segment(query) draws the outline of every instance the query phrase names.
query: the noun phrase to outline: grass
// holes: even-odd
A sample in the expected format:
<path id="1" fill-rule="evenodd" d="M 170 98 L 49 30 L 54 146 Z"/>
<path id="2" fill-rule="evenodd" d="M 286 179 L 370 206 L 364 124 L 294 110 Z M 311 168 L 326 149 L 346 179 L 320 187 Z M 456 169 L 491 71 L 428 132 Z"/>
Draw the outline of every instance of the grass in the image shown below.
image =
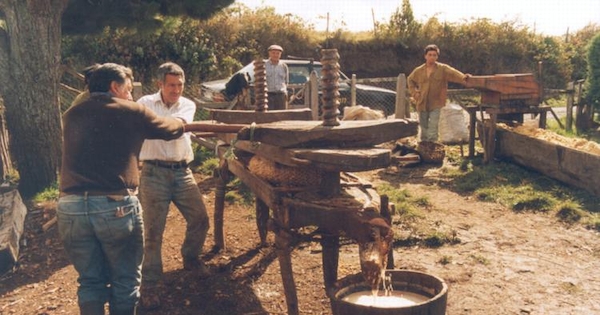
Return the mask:
<path id="1" fill-rule="evenodd" d="M 377 187 L 377 190 L 380 195 L 388 195 L 390 203 L 395 204 L 397 214 L 401 217 L 406 220 L 414 220 L 422 216 L 419 209 L 419 204 L 429 203 L 421 198 L 417 198 L 412 196 L 410 192 L 406 189 L 401 189 L 389 183 L 383 183 Z"/>
<path id="2" fill-rule="evenodd" d="M 227 187 L 227 191 L 225 195 L 225 200 L 230 203 L 237 204 L 249 207 L 254 206 L 255 199 L 254 195 L 251 191 L 239 178 L 235 177 L 232 181 L 228 183 Z"/>
<path id="3" fill-rule="evenodd" d="M 41 192 L 35 195 L 32 199 L 33 202 L 37 203 L 41 203 L 51 201 L 57 201 L 59 198 L 59 194 L 58 183 L 56 183 L 49 187 L 48 187 Z"/>
<path id="4" fill-rule="evenodd" d="M 388 195 L 390 203 L 395 204 L 396 210 L 392 224 L 397 229 L 411 232 L 409 233 L 395 233 L 394 246 L 402 246 L 406 247 L 415 246 L 422 246 L 434 248 L 440 247 L 446 244 L 456 244 L 461 242 L 455 231 L 444 231 L 435 226 L 432 229 L 428 224 L 420 223 L 424 216 L 421 210 L 433 208 L 428 196 L 414 196 L 406 189 L 401 189 L 389 183 L 382 183 L 377 188 L 379 195 Z"/>
<path id="5" fill-rule="evenodd" d="M 600 232 L 600 198 L 577 188 L 573 188 L 539 173 L 528 170 L 515 164 L 498 161 L 484 165 L 480 156 L 473 159 L 463 158 L 458 147 L 447 147 L 445 164 L 438 170 L 445 187 L 465 196 L 471 196 L 481 201 L 498 203 L 515 212 L 530 212 L 556 216 L 557 221 L 568 225 L 579 224 Z M 416 246 L 437 247 L 460 243 L 454 231 L 440 231 L 439 227 L 432 227 L 432 222 L 426 221 L 422 211 L 432 207 L 427 197 L 414 196 L 410 191 L 384 183 L 378 187 L 379 194 L 387 194 L 392 202 L 396 203 L 399 210 L 393 224 L 401 231 L 394 241 L 394 246 Z M 489 263 L 484 257 L 471 257 L 477 262 L 485 265 Z M 450 257 L 439 260 L 443 264 L 450 263 Z"/>
<path id="6" fill-rule="evenodd" d="M 452 257 L 450 256 L 444 255 L 438 260 L 438 264 L 439 263 L 443 265 L 447 265 L 451 263 L 452 263 Z"/>
<path id="7" fill-rule="evenodd" d="M 598 230 L 600 219 L 598 215 L 600 211 L 600 198 L 579 189 L 570 187 L 536 172 L 530 171 L 519 166 L 499 161 L 486 165 L 479 164 L 474 160 L 463 160 L 451 171 L 444 172 L 451 180 L 450 188 L 461 194 L 475 196 L 478 200 L 488 202 L 496 202 L 516 212 L 528 211 L 546 213 L 555 213 L 560 221 L 571 224 L 579 222 L 591 228 Z"/>
<path id="8" fill-rule="evenodd" d="M 481 255 L 477 255 L 473 254 L 474 255 L 470 255 L 470 259 L 471 258 L 476 262 L 483 265 L 489 265 L 490 263 L 489 259 L 488 259 Z"/>

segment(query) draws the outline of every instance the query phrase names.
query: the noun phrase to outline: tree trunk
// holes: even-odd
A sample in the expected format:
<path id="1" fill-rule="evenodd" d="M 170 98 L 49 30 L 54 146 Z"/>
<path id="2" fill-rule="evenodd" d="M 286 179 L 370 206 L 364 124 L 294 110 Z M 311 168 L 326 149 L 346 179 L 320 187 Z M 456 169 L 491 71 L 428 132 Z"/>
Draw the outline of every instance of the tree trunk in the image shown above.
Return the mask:
<path id="1" fill-rule="evenodd" d="M 12 158 L 11 160 L 9 149 L 9 136 L 5 121 L 5 110 L 2 99 L 0 97 L 0 164 L 0 180 L 3 181 L 12 173 L 13 169 Z"/>
<path id="2" fill-rule="evenodd" d="M 0 0 L 0 10 L 4 13 L 6 24 L 6 36 L 0 49 L 0 58 L 5 58 L 6 63 L 0 61 L 0 66 L 5 65 L 6 69 L 0 69 L 1 82 L 0 89 L 5 102 L 7 127 L 11 135 L 11 152 L 16 164 L 20 178 L 19 189 L 22 195 L 27 198 L 55 183 L 57 179 L 57 172 L 61 158 L 61 123 L 59 107 L 59 78 L 61 31 L 61 16 L 69 0 Z"/>

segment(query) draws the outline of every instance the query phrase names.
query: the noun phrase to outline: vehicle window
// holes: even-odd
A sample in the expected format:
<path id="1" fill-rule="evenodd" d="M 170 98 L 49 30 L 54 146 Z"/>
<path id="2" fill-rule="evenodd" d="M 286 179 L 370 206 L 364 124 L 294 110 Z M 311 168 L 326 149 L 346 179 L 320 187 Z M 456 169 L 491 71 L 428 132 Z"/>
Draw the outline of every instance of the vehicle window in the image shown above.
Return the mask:
<path id="1" fill-rule="evenodd" d="M 289 84 L 304 84 L 309 80 L 310 76 L 310 72 L 311 68 L 315 72 L 320 80 L 322 67 L 320 64 L 313 64 L 312 66 L 308 63 L 303 63 L 301 64 L 288 64 L 289 76 Z M 255 80 L 254 69 L 253 63 L 248 64 L 236 73 L 247 73 L 250 79 L 248 83 L 253 84 Z M 348 81 L 349 79 L 345 74 L 340 71 L 340 81 Z"/>
<path id="2" fill-rule="evenodd" d="M 308 81 L 310 75 L 309 70 L 305 65 L 294 65 L 292 66 L 288 65 L 289 75 L 289 83 L 292 84 L 303 84 Z"/>

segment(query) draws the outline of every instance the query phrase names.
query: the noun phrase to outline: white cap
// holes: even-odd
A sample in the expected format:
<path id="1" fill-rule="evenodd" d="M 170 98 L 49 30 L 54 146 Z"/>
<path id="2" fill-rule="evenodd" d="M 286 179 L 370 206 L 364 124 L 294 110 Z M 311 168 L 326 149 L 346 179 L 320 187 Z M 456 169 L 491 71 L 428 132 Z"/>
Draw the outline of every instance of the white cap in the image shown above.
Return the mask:
<path id="1" fill-rule="evenodd" d="M 268 51 L 273 50 L 278 50 L 282 52 L 283 50 L 283 48 L 281 46 L 277 45 L 271 45 L 270 47 L 269 45 Z"/>

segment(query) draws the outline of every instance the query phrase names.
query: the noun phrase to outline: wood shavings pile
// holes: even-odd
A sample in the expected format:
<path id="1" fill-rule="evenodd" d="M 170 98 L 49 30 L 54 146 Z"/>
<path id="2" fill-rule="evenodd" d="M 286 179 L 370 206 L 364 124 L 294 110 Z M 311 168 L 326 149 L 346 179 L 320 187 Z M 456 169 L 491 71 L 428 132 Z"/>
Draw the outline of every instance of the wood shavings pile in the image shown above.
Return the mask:
<path id="1" fill-rule="evenodd" d="M 511 127 L 504 124 L 498 124 L 503 128 L 520 134 L 561 145 L 570 148 L 592 154 L 596 155 L 600 155 L 600 144 L 580 138 L 571 138 L 559 135 L 551 131 L 545 129 L 541 129 L 534 126 L 523 125 L 514 127 Z"/>

